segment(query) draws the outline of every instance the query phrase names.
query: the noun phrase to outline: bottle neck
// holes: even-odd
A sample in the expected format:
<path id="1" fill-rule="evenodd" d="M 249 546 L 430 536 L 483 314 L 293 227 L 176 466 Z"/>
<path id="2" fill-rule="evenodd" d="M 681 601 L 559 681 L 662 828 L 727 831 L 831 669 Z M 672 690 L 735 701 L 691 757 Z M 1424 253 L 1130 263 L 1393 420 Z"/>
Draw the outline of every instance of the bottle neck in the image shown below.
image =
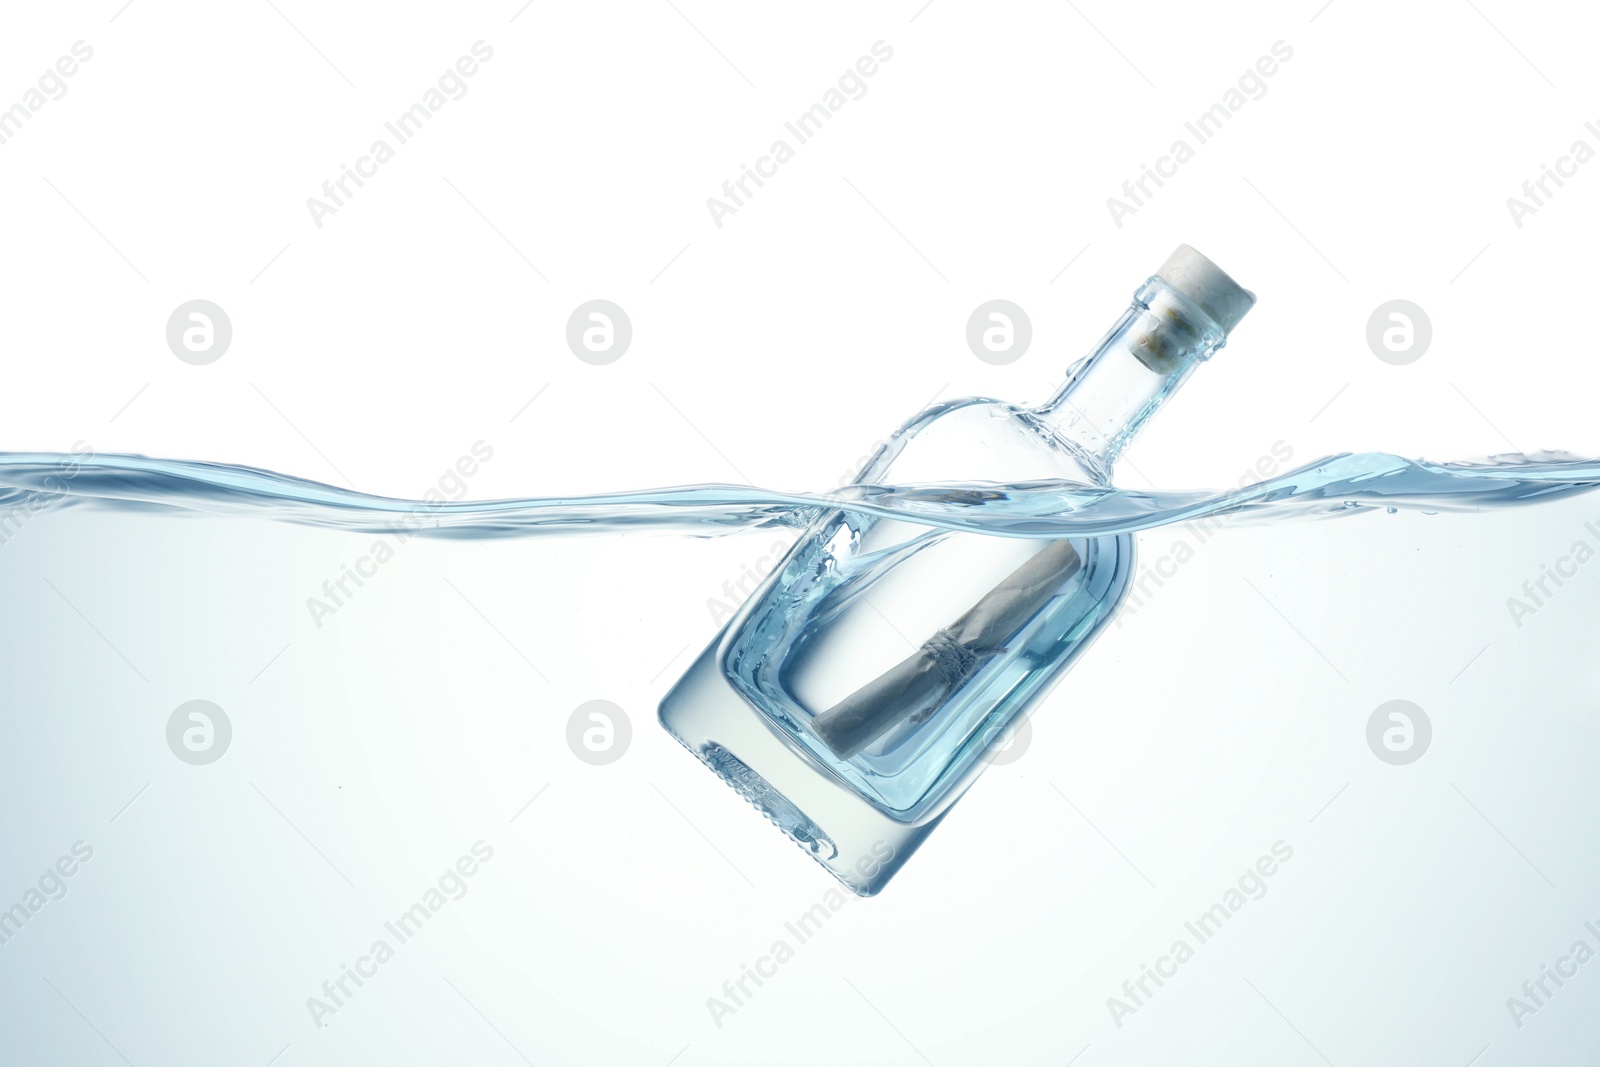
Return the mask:
<path id="1" fill-rule="evenodd" d="M 1088 461 L 1094 473 L 1109 481 L 1112 465 L 1143 424 L 1184 382 L 1192 370 L 1225 344 L 1226 334 L 1203 310 L 1160 278 L 1152 277 L 1136 292 L 1133 303 L 1094 350 L 1072 367 L 1061 390 L 1034 411 Z"/>

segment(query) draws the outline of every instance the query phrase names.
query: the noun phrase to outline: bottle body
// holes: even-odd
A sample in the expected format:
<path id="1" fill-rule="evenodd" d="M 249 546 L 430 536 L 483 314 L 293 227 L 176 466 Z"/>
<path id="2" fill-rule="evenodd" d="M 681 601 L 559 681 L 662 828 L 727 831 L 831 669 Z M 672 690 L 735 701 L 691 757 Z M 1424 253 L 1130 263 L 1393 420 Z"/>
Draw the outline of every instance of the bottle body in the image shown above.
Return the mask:
<path id="1" fill-rule="evenodd" d="M 1055 542 L 947 531 L 914 523 L 834 511 L 808 528 L 779 567 L 776 581 L 753 600 L 727 645 L 723 670 L 740 694 L 827 770 L 891 818 L 913 824 L 941 811 L 1020 713 L 1033 704 L 1088 644 L 1125 594 L 1134 563 L 1131 537 L 1079 538 L 1057 548 L 1063 560 L 1043 566 L 1043 604 L 991 643 L 950 639 L 951 624 Z M 902 427 L 860 474 L 865 484 L 925 484 L 931 480 L 999 486 L 1046 479 L 1090 486 L 1099 481 L 1049 425 L 1025 408 L 972 398 L 937 406 Z M 818 733 L 817 720 L 909 661 L 903 680 L 880 700 L 905 704 L 880 730 L 866 729 L 842 753 Z"/>
<path id="2" fill-rule="evenodd" d="M 660 706 L 663 725 L 854 891 L 868 895 L 880 889 L 987 765 L 986 758 L 1102 631 L 1126 593 L 1134 570 L 1134 541 L 1129 534 L 1050 540 L 950 531 L 908 521 L 837 511 L 820 515 Z M 1034 409 L 978 398 L 938 404 L 906 423 L 871 459 L 857 480 L 866 485 L 950 486 L 947 501 L 974 500 L 1039 480 L 1093 490 L 1109 486 L 1112 462 L 1138 427 L 1224 339 L 1225 334 L 1200 307 L 1156 276 L 1137 292 L 1134 303 L 1051 401 Z"/>

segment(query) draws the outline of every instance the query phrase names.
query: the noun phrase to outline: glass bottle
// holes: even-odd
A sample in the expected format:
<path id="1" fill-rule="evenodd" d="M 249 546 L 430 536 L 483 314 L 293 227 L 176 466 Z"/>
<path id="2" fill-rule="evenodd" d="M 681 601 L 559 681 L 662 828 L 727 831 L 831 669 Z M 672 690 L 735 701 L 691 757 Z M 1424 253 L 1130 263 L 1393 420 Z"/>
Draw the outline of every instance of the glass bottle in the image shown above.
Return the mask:
<path id="1" fill-rule="evenodd" d="M 998 741 L 1041 699 L 1112 618 L 1134 572 L 1134 540 L 1127 534 L 1051 541 L 960 532 L 840 510 L 821 515 L 662 701 L 662 725 L 847 886 L 863 896 L 878 892 L 983 770 Z M 858 485 L 953 485 L 951 500 L 1039 480 L 1108 487 L 1114 461 L 1145 421 L 1225 340 L 1256 299 L 1198 252 L 1183 244 L 1135 294 L 1132 304 L 1051 399 L 1033 408 L 978 397 L 938 403 L 909 421 L 878 450 L 857 478 Z"/>

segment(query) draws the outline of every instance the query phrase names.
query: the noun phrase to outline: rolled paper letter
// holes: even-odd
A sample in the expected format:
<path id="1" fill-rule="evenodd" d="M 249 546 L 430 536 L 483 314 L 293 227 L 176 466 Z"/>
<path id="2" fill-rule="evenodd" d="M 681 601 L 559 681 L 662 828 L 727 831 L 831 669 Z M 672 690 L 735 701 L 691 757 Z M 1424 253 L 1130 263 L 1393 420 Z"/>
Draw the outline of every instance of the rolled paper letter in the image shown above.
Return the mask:
<path id="1" fill-rule="evenodd" d="M 902 721 L 924 721 L 1006 647 L 1007 642 L 1056 595 L 1081 566 L 1081 558 L 1069 540 L 1054 541 L 1026 561 L 949 626 L 939 630 L 912 655 L 811 720 L 810 728 L 841 759 L 851 759 Z"/>

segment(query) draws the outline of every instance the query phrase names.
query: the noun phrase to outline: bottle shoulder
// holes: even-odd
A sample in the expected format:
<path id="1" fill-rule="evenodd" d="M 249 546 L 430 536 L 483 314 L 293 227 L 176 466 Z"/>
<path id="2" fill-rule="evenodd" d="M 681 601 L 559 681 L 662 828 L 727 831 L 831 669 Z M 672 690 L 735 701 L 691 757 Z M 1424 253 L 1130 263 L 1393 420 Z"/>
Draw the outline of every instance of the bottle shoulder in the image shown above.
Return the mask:
<path id="1" fill-rule="evenodd" d="M 993 398 L 967 397 L 936 403 L 905 422 L 883 445 L 863 469 L 860 481 L 882 484 L 946 483 L 958 481 L 1015 482 L 1037 479 L 1069 480 L 1089 485 L 1107 485 L 1109 473 L 1100 469 L 1034 409 Z"/>

